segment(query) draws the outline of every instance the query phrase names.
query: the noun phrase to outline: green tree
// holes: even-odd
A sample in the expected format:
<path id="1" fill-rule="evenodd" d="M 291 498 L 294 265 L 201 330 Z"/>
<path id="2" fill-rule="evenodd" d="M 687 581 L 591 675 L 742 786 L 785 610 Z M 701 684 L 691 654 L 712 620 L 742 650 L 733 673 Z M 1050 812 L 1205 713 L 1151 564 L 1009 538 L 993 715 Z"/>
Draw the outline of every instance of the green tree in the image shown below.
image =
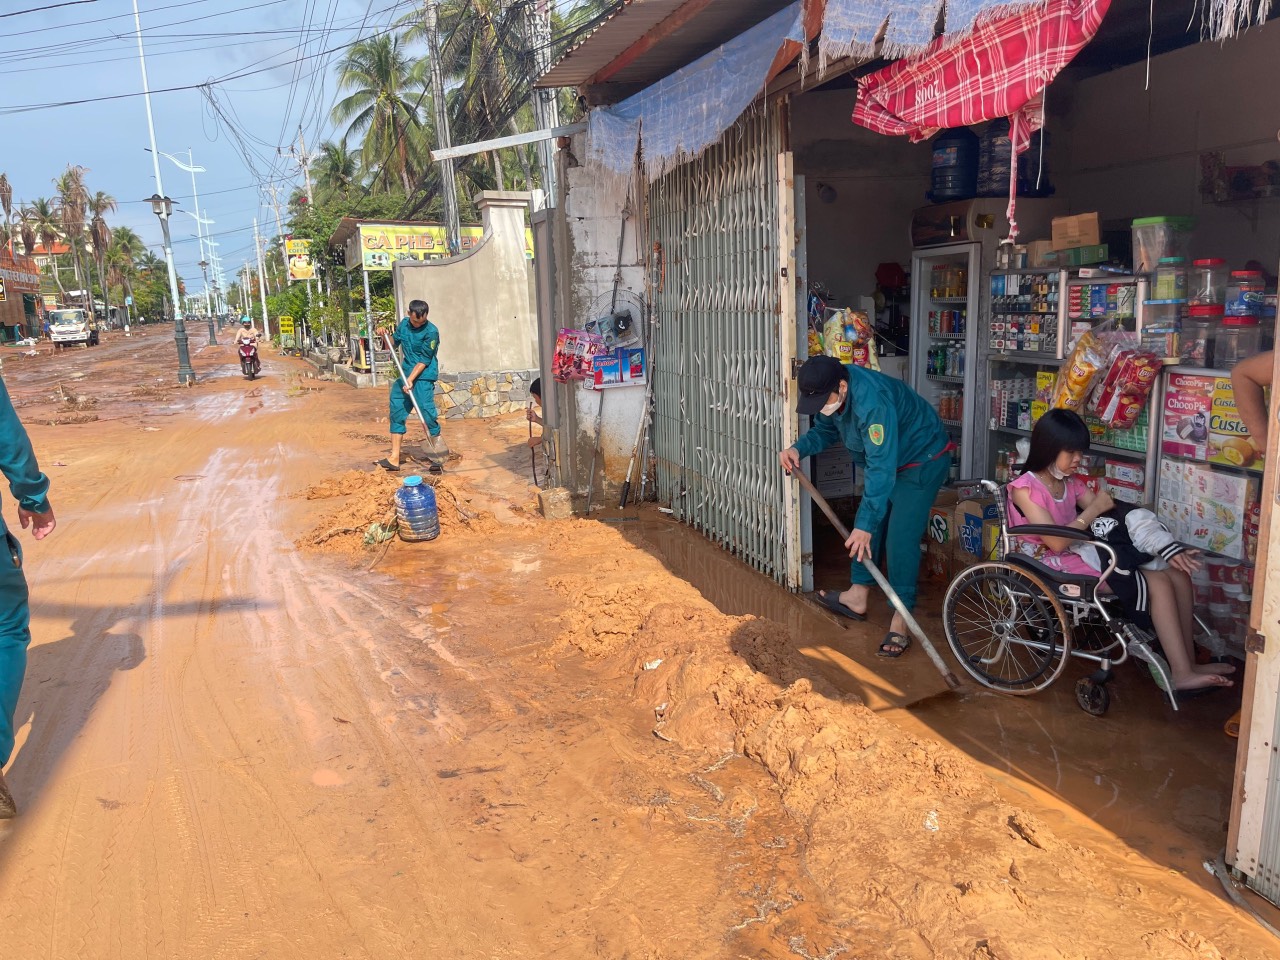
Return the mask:
<path id="1" fill-rule="evenodd" d="M 386 34 L 352 45 L 338 65 L 338 85 L 347 95 L 331 109 L 334 122 L 346 125 L 345 139 L 360 137 L 363 164 L 373 173 L 380 164 L 386 164 L 389 174 L 398 176 L 406 194 L 412 189 L 415 140 L 409 134 L 421 126 L 417 95 L 423 88 L 425 62 L 412 63 L 404 51 L 399 36 Z"/>
<path id="2" fill-rule="evenodd" d="M 78 165 L 69 164 L 63 174 L 52 181 L 58 194 L 58 214 L 64 236 L 69 246 L 75 275 L 80 288 L 87 293 L 90 304 L 92 300 L 91 284 L 82 266 L 82 253 L 84 249 L 87 220 L 86 213 L 89 195 L 85 180 L 86 168 Z"/>
<path id="3" fill-rule="evenodd" d="M 98 280 L 104 301 L 110 310 L 110 300 L 109 291 L 105 278 L 105 256 L 111 241 L 111 231 L 105 220 L 106 214 L 116 212 L 117 204 L 115 198 L 102 191 L 98 191 L 88 199 L 87 208 L 91 218 L 89 225 L 89 235 L 92 247 L 92 256 L 97 269 Z"/>
<path id="4" fill-rule="evenodd" d="M 336 142 L 327 140 L 321 144 L 319 154 L 313 171 L 316 195 L 313 199 L 316 203 L 350 200 L 354 191 L 360 188 L 361 170 L 360 155 L 349 149 L 345 138 Z"/>
<path id="5" fill-rule="evenodd" d="M 62 223 L 57 207 L 47 198 L 39 197 L 22 210 L 24 247 L 29 255 L 33 253 L 37 240 L 43 245 L 49 258 L 56 285 L 61 295 L 65 297 L 66 291 L 61 280 L 56 247 L 61 240 Z"/>

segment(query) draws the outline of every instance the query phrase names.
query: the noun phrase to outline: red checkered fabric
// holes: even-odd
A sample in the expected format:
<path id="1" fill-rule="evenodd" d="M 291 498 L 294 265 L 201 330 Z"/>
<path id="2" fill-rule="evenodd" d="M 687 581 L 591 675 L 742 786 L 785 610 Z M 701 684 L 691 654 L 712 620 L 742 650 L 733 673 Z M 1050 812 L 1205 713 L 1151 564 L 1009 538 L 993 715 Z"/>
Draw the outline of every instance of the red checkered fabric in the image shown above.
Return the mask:
<path id="1" fill-rule="evenodd" d="M 1016 156 L 1029 146 L 1031 134 L 1043 125 L 1043 89 L 1092 40 L 1109 8 L 1110 0 L 1050 0 L 1043 4 L 992 14 L 979 20 L 972 33 L 961 39 L 937 38 L 921 56 L 900 60 L 862 79 L 852 121 L 886 135 L 906 135 L 917 143 L 944 129 L 965 126 L 1008 116 L 1013 153 L 1010 216 L 1013 221 L 1017 169 Z"/>

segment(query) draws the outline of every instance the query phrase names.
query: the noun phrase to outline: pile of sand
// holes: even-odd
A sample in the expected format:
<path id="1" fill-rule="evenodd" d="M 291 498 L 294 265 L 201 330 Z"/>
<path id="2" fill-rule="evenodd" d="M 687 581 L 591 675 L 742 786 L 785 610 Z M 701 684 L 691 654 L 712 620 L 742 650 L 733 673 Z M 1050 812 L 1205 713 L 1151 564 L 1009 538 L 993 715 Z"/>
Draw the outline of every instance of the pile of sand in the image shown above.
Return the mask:
<path id="1" fill-rule="evenodd" d="M 943 744 L 910 735 L 819 679 L 786 629 L 766 619 L 724 616 L 694 590 L 642 561 L 621 572 L 594 568 L 592 577 L 554 577 L 548 584 L 569 601 L 554 651 L 580 651 L 609 673 L 632 676 L 635 705 L 653 719 L 655 735 L 710 758 L 740 753 L 758 762 L 779 785 L 784 806 L 807 828 L 806 868 L 827 895 L 829 908 L 848 917 L 848 955 L 945 958 L 1091 958 L 1114 956 L 1190 960 L 1221 960 L 1213 944 L 1180 924 L 1194 922 L 1142 888 L 1125 865 L 1063 840 L 1032 814 L 1002 801 L 988 775 L 968 757 Z M 888 952 L 863 953 L 858 945 L 888 944 Z"/>
<path id="2" fill-rule="evenodd" d="M 315 526 L 297 542 L 299 546 L 341 553 L 354 553 L 366 548 L 366 535 L 375 524 L 387 528 L 395 519 L 395 492 L 402 483 L 401 477 L 381 471 L 367 472 L 354 470 L 328 478 L 302 491 L 299 496 L 311 501 L 344 500 L 341 504 L 323 514 Z M 452 478 L 429 476 L 423 478 L 435 490 L 442 533 L 490 533 L 499 526 L 492 514 L 473 507 L 463 482 Z"/>

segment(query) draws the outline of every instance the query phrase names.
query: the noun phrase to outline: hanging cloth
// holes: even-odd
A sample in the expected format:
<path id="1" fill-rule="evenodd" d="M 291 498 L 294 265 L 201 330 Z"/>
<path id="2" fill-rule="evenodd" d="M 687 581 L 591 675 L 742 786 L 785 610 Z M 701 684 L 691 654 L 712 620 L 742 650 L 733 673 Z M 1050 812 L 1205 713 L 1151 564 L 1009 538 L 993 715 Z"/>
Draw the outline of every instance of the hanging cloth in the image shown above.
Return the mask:
<path id="1" fill-rule="evenodd" d="M 1016 211 L 1017 156 L 1028 148 L 1033 132 L 1044 126 L 1043 90 L 1094 37 L 1110 5 L 1110 0 L 1050 0 L 1042 5 L 1019 7 L 1002 16 L 999 10 L 978 18 L 972 33 L 960 39 L 937 38 L 919 58 L 900 60 L 862 79 L 852 121 L 884 135 L 907 135 L 914 143 L 926 140 L 941 130 L 1007 117 L 1010 121 L 1011 175 L 1008 215 L 1011 237 L 1017 238 Z"/>

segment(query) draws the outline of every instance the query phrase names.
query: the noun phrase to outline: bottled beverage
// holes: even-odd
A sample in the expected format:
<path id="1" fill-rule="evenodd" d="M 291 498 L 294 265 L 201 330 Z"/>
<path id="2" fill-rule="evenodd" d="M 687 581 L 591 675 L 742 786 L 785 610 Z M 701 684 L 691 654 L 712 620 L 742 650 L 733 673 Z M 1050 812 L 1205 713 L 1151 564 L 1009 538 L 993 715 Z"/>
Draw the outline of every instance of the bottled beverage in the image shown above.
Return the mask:
<path id="1" fill-rule="evenodd" d="M 412 475 L 404 478 L 403 484 L 396 492 L 395 497 L 398 533 L 401 539 L 408 542 L 417 542 L 433 540 L 441 533 L 436 498 L 432 486 L 423 483 L 422 476 Z"/>

